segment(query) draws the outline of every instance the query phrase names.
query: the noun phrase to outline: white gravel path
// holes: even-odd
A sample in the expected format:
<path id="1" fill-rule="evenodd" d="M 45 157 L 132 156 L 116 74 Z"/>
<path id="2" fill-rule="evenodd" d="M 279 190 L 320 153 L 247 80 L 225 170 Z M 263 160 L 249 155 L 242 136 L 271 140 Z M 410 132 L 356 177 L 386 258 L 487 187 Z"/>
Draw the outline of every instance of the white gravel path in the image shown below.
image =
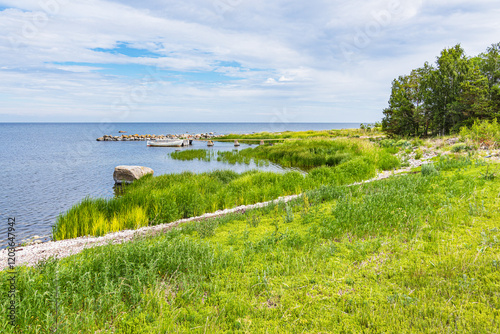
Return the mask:
<path id="1" fill-rule="evenodd" d="M 143 236 L 152 235 L 166 231 L 180 224 L 187 222 L 222 216 L 232 213 L 244 212 L 251 209 L 264 207 L 272 203 L 287 202 L 299 197 L 303 194 L 298 195 L 284 196 L 272 201 L 263 202 L 251 205 L 239 206 L 231 209 L 221 210 L 195 217 L 183 219 L 171 223 L 141 228 L 136 230 L 127 230 L 111 233 L 101 237 L 85 237 L 40 243 L 17 247 L 15 256 L 16 262 L 16 266 L 22 265 L 33 266 L 41 260 L 51 257 L 63 258 L 75 254 L 80 253 L 83 249 L 109 244 L 118 244 L 129 241 L 139 236 Z M 416 160 L 411 162 L 411 167 L 404 168 L 398 170 L 379 173 L 375 178 L 352 184 L 357 185 L 387 178 L 393 175 L 411 171 L 412 167 L 416 167 L 422 164 L 422 160 Z M 8 250 L 3 248 L 0 252 L 0 271 L 8 267 Z"/>

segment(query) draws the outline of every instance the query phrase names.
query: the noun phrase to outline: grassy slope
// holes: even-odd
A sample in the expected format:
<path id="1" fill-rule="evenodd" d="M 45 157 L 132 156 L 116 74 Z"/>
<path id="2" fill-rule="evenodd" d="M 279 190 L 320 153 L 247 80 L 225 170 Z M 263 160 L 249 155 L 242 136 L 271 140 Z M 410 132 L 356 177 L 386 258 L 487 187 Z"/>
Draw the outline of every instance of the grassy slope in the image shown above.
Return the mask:
<path id="1" fill-rule="evenodd" d="M 46 332 L 53 327 L 56 267 L 59 286 L 59 331 L 71 333 L 96 331 L 122 333 L 179 332 L 342 332 L 349 333 L 372 332 L 465 332 L 490 333 L 499 331 L 500 311 L 500 209 L 500 178 L 485 177 L 486 166 L 464 160 L 442 160 L 438 165 L 440 175 L 410 175 L 353 187 L 324 186 L 291 205 L 270 207 L 220 219 L 190 224 L 159 237 L 138 240 L 124 245 L 99 247 L 57 262 L 48 262 L 36 268 L 22 268 L 18 276 L 19 298 L 18 309 L 20 329 L 26 332 Z M 0 319 L 0 328 L 8 333 L 9 327 L 4 312 Z M 0 273 L 2 294 L 7 292 L 4 273 Z"/>

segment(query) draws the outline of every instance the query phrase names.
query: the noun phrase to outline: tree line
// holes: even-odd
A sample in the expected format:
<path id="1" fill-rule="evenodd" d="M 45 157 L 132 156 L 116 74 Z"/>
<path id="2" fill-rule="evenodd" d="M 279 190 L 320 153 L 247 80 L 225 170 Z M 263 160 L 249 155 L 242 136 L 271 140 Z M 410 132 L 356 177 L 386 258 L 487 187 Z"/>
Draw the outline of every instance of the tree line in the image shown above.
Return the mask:
<path id="1" fill-rule="evenodd" d="M 395 136 L 416 136 L 443 135 L 459 131 L 462 126 L 470 126 L 475 120 L 494 119 L 500 116 L 500 42 L 487 48 L 486 52 L 474 57 L 468 57 L 460 44 L 443 50 L 433 66 L 426 61 L 423 67 L 412 70 L 410 74 L 401 76 L 393 80 L 389 102 L 389 106 L 383 111 L 382 129 L 389 135 Z"/>

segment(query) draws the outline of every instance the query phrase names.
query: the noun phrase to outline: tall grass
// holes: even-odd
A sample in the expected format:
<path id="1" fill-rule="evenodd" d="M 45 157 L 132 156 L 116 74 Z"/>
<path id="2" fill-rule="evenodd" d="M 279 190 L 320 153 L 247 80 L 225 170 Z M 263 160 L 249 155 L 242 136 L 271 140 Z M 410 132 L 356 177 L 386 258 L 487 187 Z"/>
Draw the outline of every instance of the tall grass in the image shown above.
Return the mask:
<path id="1" fill-rule="evenodd" d="M 364 153 L 360 147 L 359 142 L 347 140 L 302 140 L 298 141 L 289 141 L 271 146 L 261 146 L 254 148 L 250 148 L 240 151 L 238 154 L 244 157 L 255 157 L 261 159 L 267 159 L 286 167 L 302 167 L 333 166 L 338 165 Z"/>
<path id="2" fill-rule="evenodd" d="M 256 157 L 256 156 L 241 154 L 240 151 L 234 150 L 232 151 L 219 151 L 217 157 L 217 161 L 220 161 L 232 164 L 240 163 L 241 164 L 249 164 L 253 162 L 258 166 L 269 166 L 269 160 Z M 249 149 L 252 150 L 252 148 Z"/>
<path id="3" fill-rule="evenodd" d="M 228 151 L 219 151 L 200 149 L 194 149 L 192 150 L 179 151 L 170 153 L 170 157 L 176 160 L 189 161 L 195 160 L 208 161 L 221 161 L 232 164 L 240 163 L 245 164 L 249 164 L 253 161 L 257 166 L 269 166 L 269 161 L 264 159 L 260 159 L 253 157 L 240 155 L 238 150 Z"/>
<path id="4" fill-rule="evenodd" d="M 254 148 L 249 148 L 239 151 L 218 151 L 215 155 L 213 151 L 205 152 L 202 150 L 190 150 L 172 153 L 170 157 L 180 160 L 191 160 L 195 159 L 206 160 L 214 160 L 230 163 L 244 163 L 248 164 L 253 161 L 258 165 L 264 165 L 270 161 L 281 165 L 285 167 L 298 167 L 310 169 L 315 167 L 326 166 L 333 167 L 362 156 L 367 157 L 373 160 L 373 164 L 379 169 L 386 170 L 398 167 L 400 163 L 398 159 L 385 149 L 381 149 L 376 145 L 364 140 L 350 139 L 338 139 L 334 140 L 318 139 L 306 139 L 308 140 L 287 141 L 273 145 L 274 146 L 265 145 Z"/>
<path id="5" fill-rule="evenodd" d="M 57 240 L 87 235 L 102 235 L 107 233 L 125 229 L 133 229 L 151 224 L 166 223 L 180 219 L 241 205 L 270 200 L 280 196 L 298 193 L 313 186 L 311 181 L 298 172 L 278 173 L 252 171 L 240 174 L 229 171 L 215 171 L 210 173 L 195 174 L 187 172 L 180 174 L 172 174 L 155 177 L 145 177 L 131 185 L 127 186 L 123 195 L 110 199 L 93 199 L 87 198 L 59 217 L 53 229 L 53 237 Z"/>
<path id="6" fill-rule="evenodd" d="M 198 160 L 205 161 L 209 161 L 213 159 L 216 155 L 216 154 L 213 150 L 197 149 L 191 149 L 187 150 L 177 151 L 170 153 L 170 157 L 174 159 L 179 160 L 188 161 L 197 159 Z"/>

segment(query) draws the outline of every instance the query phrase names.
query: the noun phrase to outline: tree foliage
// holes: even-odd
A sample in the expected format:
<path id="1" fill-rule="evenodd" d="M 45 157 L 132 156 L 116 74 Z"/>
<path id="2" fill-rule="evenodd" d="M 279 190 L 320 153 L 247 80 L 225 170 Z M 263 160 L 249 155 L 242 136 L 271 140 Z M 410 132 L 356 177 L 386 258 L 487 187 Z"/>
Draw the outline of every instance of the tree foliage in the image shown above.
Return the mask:
<path id="1" fill-rule="evenodd" d="M 476 119 L 492 119 L 500 116 L 500 42 L 488 48 L 486 52 L 476 57 L 468 57 L 459 44 L 451 48 L 444 49 L 433 66 L 426 62 L 423 67 L 412 70 L 410 74 L 401 76 L 393 81 L 388 107 L 384 111 L 384 117 L 382 123 L 383 130 L 389 135 L 414 136 L 442 135 L 457 131 L 463 126 L 472 125 Z"/>

